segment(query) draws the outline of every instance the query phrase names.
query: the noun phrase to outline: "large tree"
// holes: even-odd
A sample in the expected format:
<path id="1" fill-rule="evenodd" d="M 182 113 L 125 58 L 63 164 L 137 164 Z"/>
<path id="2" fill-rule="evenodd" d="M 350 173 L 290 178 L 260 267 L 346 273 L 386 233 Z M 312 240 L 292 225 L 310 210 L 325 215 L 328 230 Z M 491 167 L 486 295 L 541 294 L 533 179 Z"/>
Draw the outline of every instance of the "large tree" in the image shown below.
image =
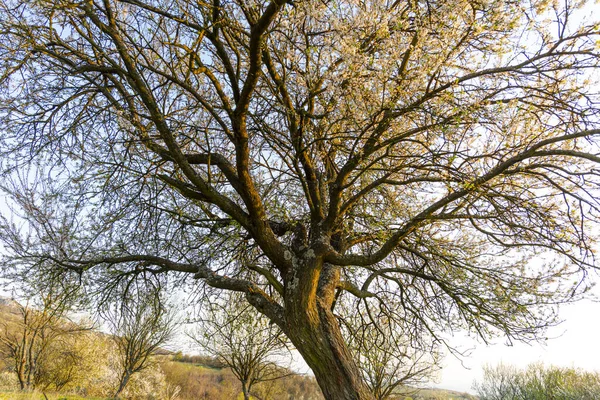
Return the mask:
<path id="1" fill-rule="evenodd" d="M 312 369 L 327 399 L 373 399 L 342 334 L 334 306 L 354 295 L 366 316 L 374 306 L 407 325 L 426 329 L 435 337 L 442 330 L 465 328 L 487 339 L 498 332 L 516 340 L 530 340 L 555 321 L 553 305 L 576 298 L 583 290 L 582 278 L 593 265 L 591 225 L 598 221 L 598 154 L 598 25 L 583 23 L 577 9 L 581 3 L 501 0 L 294 0 L 171 0 L 2 0 L 0 7 L 0 114 L 3 185 L 27 223 L 3 223 L 3 235 L 12 265 L 23 270 L 73 271 L 99 290 L 136 277 L 193 277 L 200 286 L 243 292 L 248 302 L 282 329 Z"/>

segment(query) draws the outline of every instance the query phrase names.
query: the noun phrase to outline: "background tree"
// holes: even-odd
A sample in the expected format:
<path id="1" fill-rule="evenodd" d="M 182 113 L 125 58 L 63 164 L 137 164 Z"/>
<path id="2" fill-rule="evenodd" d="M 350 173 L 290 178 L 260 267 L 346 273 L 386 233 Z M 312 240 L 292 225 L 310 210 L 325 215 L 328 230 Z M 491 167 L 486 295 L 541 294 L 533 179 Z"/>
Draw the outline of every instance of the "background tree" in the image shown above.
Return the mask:
<path id="1" fill-rule="evenodd" d="M 285 361 L 290 356 L 284 334 L 278 327 L 252 309 L 238 295 L 229 295 L 225 302 L 218 302 L 204 303 L 202 316 L 196 331 L 189 336 L 198 344 L 205 353 L 213 357 L 229 368 L 241 384 L 244 399 L 248 400 L 257 395 L 252 391 L 256 384 L 276 380 L 289 375 L 289 371 L 276 363 Z"/>
<path id="2" fill-rule="evenodd" d="M 153 276 L 162 281 L 181 282 L 188 276 L 200 281 L 195 286 L 242 292 L 248 302 L 282 329 L 312 369 L 327 399 L 373 399 L 342 334 L 334 307 L 339 290 L 390 308 L 389 318 L 425 327 L 438 341 L 440 330 L 466 329 L 486 340 L 501 333 L 511 340 L 534 340 L 544 328 L 556 322 L 553 305 L 578 298 L 586 286 L 582 279 L 594 264 L 592 235 L 599 217 L 598 96 L 598 24 L 581 22 L 575 14 L 586 3 L 497 0 L 386 1 L 382 0 L 217 0 L 210 2 L 143 0 L 26 1 L 4 0 L 0 3 L 0 108 L 3 187 L 26 222 L 3 221 L 2 230 L 9 268 L 24 273 L 58 265 L 101 292 L 118 279 Z"/>
<path id="3" fill-rule="evenodd" d="M 475 382 L 473 387 L 480 397 L 486 400 L 515 400 L 519 399 L 520 372 L 516 367 L 502 364 L 495 367 L 485 366 L 483 371 L 484 375 L 482 382 Z"/>
<path id="4" fill-rule="evenodd" d="M 7 318 L 0 322 L 0 353 L 15 373 L 21 390 L 27 390 L 37 388 L 44 390 L 53 385 L 56 389 L 60 389 L 69 383 L 75 378 L 74 370 L 82 364 L 80 354 L 73 348 L 66 347 L 67 343 L 77 336 L 89 330 L 89 326 L 75 323 L 70 320 L 68 314 L 77 300 L 78 288 L 69 288 L 64 290 L 52 289 L 27 300 L 22 304 L 15 301 L 12 306 L 14 310 L 13 318 Z"/>
<path id="5" fill-rule="evenodd" d="M 365 381 L 376 400 L 383 400 L 397 397 L 401 398 L 415 392 L 416 388 L 435 379 L 437 372 L 442 368 L 440 363 L 442 356 L 439 342 L 434 341 L 424 328 L 417 325 L 407 326 L 399 325 L 397 320 L 390 319 L 384 309 L 370 309 L 370 314 L 364 315 L 356 312 L 356 305 L 348 304 L 343 307 L 337 305 L 338 315 L 342 314 L 344 336 L 363 374 Z"/>
<path id="6" fill-rule="evenodd" d="M 100 387 L 109 381 L 111 376 L 109 369 L 110 349 L 106 339 L 101 337 L 102 335 L 90 329 L 91 323 L 85 322 L 79 322 L 80 329 L 66 335 L 62 335 L 50 344 L 45 356 L 38 361 L 37 370 L 35 377 L 35 390 L 45 392 L 75 392 L 87 395 L 100 392 Z M 69 321 L 64 321 L 65 324 L 73 324 Z M 111 395 L 105 391 L 101 394 Z"/>
<path id="7" fill-rule="evenodd" d="M 140 373 L 151 365 L 151 357 L 166 344 L 173 334 L 175 326 L 173 316 L 162 302 L 158 293 L 144 291 L 126 292 L 119 303 L 113 305 L 111 309 L 103 314 L 112 329 L 112 337 L 116 346 L 116 355 L 118 378 L 117 387 L 113 397 L 118 398 L 129 382 L 134 374 Z"/>

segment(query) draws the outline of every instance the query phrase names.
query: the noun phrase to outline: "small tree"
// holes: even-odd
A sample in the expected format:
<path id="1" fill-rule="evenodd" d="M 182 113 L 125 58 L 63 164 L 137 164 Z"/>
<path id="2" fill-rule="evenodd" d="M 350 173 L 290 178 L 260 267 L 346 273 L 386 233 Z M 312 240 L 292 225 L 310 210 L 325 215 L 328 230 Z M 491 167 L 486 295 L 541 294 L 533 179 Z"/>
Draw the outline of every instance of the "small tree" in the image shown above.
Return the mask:
<path id="1" fill-rule="evenodd" d="M 384 306 L 378 307 L 377 311 L 367 308 L 368 312 L 361 312 L 359 308 L 352 304 L 347 304 L 336 308 L 345 322 L 343 333 L 349 346 L 363 374 L 364 379 L 376 400 L 382 400 L 390 398 L 394 395 L 408 394 L 416 390 L 407 386 L 415 386 L 433 379 L 436 373 L 441 367 L 439 363 L 441 359 L 440 343 L 434 340 L 426 333 L 424 328 L 416 322 L 411 323 L 412 329 L 399 323 L 394 319 L 389 317 L 388 310 Z"/>
<path id="2" fill-rule="evenodd" d="M 496 367 L 484 366 L 483 372 L 484 374 L 483 381 L 474 383 L 473 388 L 475 389 L 482 400 L 515 400 L 520 399 L 519 395 L 520 373 L 514 366 L 500 364 Z"/>
<path id="3" fill-rule="evenodd" d="M 253 394 L 252 389 L 257 383 L 278 379 L 288 375 L 288 371 L 276 364 L 275 360 L 283 358 L 287 352 L 285 337 L 279 328 L 246 304 L 236 295 L 227 296 L 227 302 L 207 302 L 203 305 L 201 325 L 190 337 L 207 353 L 216 358 L 230 369 L 241 384 L 244 399 L 249 400 Z"/>
<path id="4" fill-rule="evenodd" d="M 72 380 L 73 375 L 69 373 L 61 375 L 59 382 L 48 378 L 57 374 L 56 362 L 51 361 L 57 357 L 57 350 L 64 341 L 68 341 L 72 336 L 90 329 L 89 327 L 74 323 L 68 319 L 67 312 L 71 310 L 77 294 L 77 289 L 70 288 L 62 290 L 52 289 L 36 298 L 28 299 L 24 304 L 14 303 L 14 318 L 5 320 L 0 323 L 0 352 L 15 373 L 21 390 L 27 390 L 42 386 L 46 388 L 54 384 L 58 387 L 63 387 Z M 74 369 L 79 360 L 78 355 L 65 349 L 59 349 L 63 356 L 63 364 Z"/>
<path id="5" fill-rule="evenodd" d="M 113 397 L 118 398 L 129 382 L 133 375 L 140 372 L 149 367 L 151 356 L 155 354 L 159 348 L 167 343 L 174 331 L 174 320 L 172 315 L 162 302 L 157 293 L 141 293 L 125 297 L 120 304 L 115 305 L 105 316 L 112 328 L 113 339 L 116 344 L 119 376 L 118 385 Z"/>

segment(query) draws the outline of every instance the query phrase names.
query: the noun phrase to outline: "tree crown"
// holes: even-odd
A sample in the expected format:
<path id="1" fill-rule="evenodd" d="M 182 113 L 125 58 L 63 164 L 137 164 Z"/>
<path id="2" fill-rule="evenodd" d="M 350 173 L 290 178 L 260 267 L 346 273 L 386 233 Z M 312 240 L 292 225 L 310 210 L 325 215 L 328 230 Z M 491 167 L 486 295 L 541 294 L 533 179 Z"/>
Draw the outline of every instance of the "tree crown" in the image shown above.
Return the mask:
<path id="1" fill-rule="evenodd" d="M 575 298 L 582 291 L 581 278 L 593 262 L 591 224 L 598 222 L 598 62 L 598 25 L 573 24 L 577 4 L 554 5 L 544 1 L 291 1 L 217 0 L 208 3 L 181 1 L 3 1 L 0 22 L 0 107 L 3 184 L 27 218 L 27 233 L 5 220 L 2 235 L 14 263 L 84 274 L 102 286 L 120 279 L 161 276 L 164 272 L 192 274 L 210 287 L 243 292 L 251 304 L 289 332 L 288 310 L 300 301 L 334 310 L 335 303 L 353 295 L 364 310 L 377 307 L 393 319 L 413 320 L 433 334 L 441 327 L 469 327 L 484 338 L 499 330 L 513 338 L 530 339 L 555 319 L 546 306 Z M 543 265 L 531 267 L 531 256 L 549 256 Z"/>

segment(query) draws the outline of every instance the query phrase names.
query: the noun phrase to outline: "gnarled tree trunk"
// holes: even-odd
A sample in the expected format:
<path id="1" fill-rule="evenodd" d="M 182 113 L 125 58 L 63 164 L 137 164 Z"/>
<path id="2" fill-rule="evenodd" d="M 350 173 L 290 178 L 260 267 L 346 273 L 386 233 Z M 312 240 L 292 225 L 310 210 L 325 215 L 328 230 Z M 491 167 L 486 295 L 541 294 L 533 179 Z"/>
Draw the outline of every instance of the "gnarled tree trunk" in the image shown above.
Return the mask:
<path id="1" fill-rule="evenodd" d="M 339 280 L 339 272 L 333 267 L 325 265 L 315 256 L 294 263 L 296 267 L 286 281 L 285 294 L 285 310 L 286 334 L 311 368 L 324 395 L 327 400 L 374 400 L 373 396 L 365 382 L 360 371 L 343 339 L 339 325 L 331 310 L 335 288 Z"/>

